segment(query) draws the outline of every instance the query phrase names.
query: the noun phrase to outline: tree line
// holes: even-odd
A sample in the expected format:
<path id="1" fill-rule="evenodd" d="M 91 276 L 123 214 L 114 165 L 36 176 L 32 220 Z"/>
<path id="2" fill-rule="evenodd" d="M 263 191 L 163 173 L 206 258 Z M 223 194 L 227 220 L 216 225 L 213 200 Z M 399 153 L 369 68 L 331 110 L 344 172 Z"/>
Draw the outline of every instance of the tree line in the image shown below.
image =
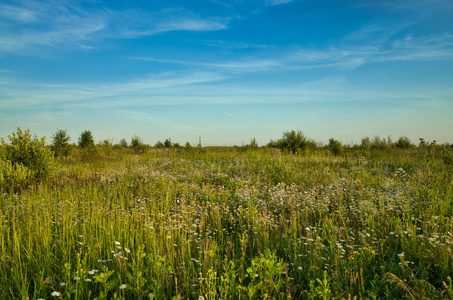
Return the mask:
<path id="1" fill-rule="evenodd" d="M 92 157 L 96 155 L 98 148 L 110 149 L 114 148 L 118 149 L 122 148 L 131 149 L 136 153 L 142 153 L 152 148 L 179 148 L 190 149 L 194 147 L 188 142 L 183 146 L 178 143 L 173 143 L 169 137 L 163 142 L 158 141 L 154 146 L 146 145 L 139 136 L 134 135 L 129 144 L 123 137 L 118 144 L 113 145 L 112 140 L 104 140 L 96 145 L 91 130 L 84 130 L 78 138 L 78 145 L 68 143 L 71 139 L 66 130 L 59 129 L 52 136 L 50 147 L 45 144 L 45 137 L 38 139 L 37 135 L 32 136 L 29 130 L 23 131 L 18 127 L 16 132 L 7 137 L 11 140 L 7 143 L 1 138 L 0 157 L 0 185 L 6 181 L 13 184 L 30 181 L 38 181 L 49 176 L 55 164 L 54 157 L 67 157 L 76 146 L 81 152 L 83 157 Z M 362 138 L 361 143 L 350 146 L 343 145 L 341 141 L 331 138 L 327 145 L 323 145 L 308 137 L 300 130 L 285 131 L 280 139 L 272 140 L 264 147 L 259 147 L 255 138 L 251 139 L 250 143 L 241 147 L 233 147 L 246 151 L 250 149 L 264 148 L 270 150 L 274 149 L 284 153 L 296 155 L 308 155 L 322 150 L 333 156 L 340 156 L 345 155 L 345 151 L 357 151 L 365 157 L 378 153 L 391 153 L 396 149 L 406 150 L 412 149 L 433 155 L 440 149 L 445 163 L 453 166 L 453 144 L 437 145 L 436 141 L 428 142 L 421 137 L 417 146 L 406 136 L 399 137 L 397 141 L 393 142 L 390 137 L 384 138 L 377 136 L 373 138 L 366 137 Z M 201 142 L 195 148 L 202 148 Z"/>

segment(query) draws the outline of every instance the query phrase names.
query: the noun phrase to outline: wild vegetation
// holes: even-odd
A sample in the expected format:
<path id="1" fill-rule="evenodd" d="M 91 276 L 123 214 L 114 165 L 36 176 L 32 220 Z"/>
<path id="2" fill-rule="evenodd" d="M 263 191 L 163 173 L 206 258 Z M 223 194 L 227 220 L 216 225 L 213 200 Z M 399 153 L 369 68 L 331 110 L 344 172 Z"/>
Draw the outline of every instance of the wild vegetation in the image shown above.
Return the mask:
<path id="1" fill-rule="evenodd" d="M 403 138 L 394 144 L 388 139 L 364 139 L 360 145 L 348 148 L 333 138 L 326 147 L 320 147 L 301 133 L 284 133 L 282 141 L 270 142 L 279 148 L 257 147 L 256 140 L 243 147 L 175 147 L 169 138 L 160 148 L 145 146 L 139 137 L 133 136 L 130 148 L 125 140 L 119 145 L 87 143 L 88 147 L 71 147 L 69 154 L 50 160 L 44 142 L 19 130 L 9 143 L 3 143 L 0 152 L 1 174 L 33 172 L 35 164 L 22 160 L 30 153 L 43 153 L 32 158 L 55 165 L 43 176 L 30 176 L 18 181 L 0 176 L 0 294 L 3 299 L 342 299 L 453 299 L 453 252 L 453 162 L 452 148 L 425 142 L 416 147 Z M 35 146 L 34 151 L 11 150 L 24 148 L 23 144 Z M 298 144 L 292 138 L 303 142 Z"/>

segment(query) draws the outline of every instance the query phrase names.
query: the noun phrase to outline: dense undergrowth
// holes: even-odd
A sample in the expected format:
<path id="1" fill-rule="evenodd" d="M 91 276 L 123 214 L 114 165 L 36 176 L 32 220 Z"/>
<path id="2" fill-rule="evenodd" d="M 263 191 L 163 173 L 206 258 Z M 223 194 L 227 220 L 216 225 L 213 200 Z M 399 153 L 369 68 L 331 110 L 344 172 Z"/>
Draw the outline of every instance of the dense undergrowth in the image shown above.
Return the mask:
<path id="1" fill-rule="evenodd" d="M 443 299 L 453 299 L 451 276 L 453 272 L 453 215 L 452 166 L 442 155 L 413 149 L 385 153 L 377 152 L 365 157 L 356 152 L 347 151 L 342 157 L 335 157 L 326 152 L 309 155 L 283 155 L 278 151 L 258 149 L 245 151 L 229 148 L 152 149 L 138 155 L 122 150 L 101 151 L 91 157 L 75 151 L 68 157 L 60 158 L 51 176 L 38 184 L 3 187 L 0 197 L 0 294 L 2 299 L 116 299 Z"/>

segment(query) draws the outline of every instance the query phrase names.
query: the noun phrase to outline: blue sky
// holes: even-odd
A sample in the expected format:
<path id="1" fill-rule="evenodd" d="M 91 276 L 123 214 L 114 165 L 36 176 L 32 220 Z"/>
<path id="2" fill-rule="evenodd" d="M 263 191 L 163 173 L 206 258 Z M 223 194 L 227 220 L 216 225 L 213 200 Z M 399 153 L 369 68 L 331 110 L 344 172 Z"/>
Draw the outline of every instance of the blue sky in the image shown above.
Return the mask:
<path id="1" fill-rule="evenodd" d="M 287 130 L 301 130 L 309 137 L 325 143 L 331 136 L 346 143 L 359 143 L 364 136 L 398 137 L 407 136 L 416 144 L 421 136 L 429 141 L 453 143 L 453 2 L 449 0 L 350 1 L 332 0 L 289 0 L 95 1 L 60 0 L 56 1 L 6 0 L 0 2 L 0 136 L 5 137 L 20 126 L 48 139 L 58 129 L 67 129 L 74 143 L 83 130 L 91 130 L 96 140 L 113 139 L 114 143 L 137 134 L 148 144 L 170 137 L 175 142 L 196 144 L 200 135 L 205 145 L 240 145 L 255 137 L 260 145 L 279 137 Z"/>

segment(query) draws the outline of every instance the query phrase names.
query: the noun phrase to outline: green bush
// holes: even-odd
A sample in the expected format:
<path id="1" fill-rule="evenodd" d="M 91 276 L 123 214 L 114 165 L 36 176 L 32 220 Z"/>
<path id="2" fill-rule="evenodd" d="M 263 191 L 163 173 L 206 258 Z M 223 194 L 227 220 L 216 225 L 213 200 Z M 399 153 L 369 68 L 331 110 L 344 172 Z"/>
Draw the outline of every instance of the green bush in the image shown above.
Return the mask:
<path id="1" fill-rule="evenodd" d="M 412 148 L 413 146 L 409 138 L 405 136 L 401 136 L 395 144 L 395 145 L 397 148 L 406 149 Z"/>
<path id="2" fill-rule="evenodd" d="M 59 129 L 56 133 L 53 134 L 52 141 L 51 150 L 55 153 L 55 157 L 59 157 L 66 156 L 69 154 L 70 148 L 69 142 L 70 138 L 70 136 L 68 135 L 66 130 Z"/>
<path id="3" fill-rule="evenodd" d="M 120 144 L 119 145 L 123 147 L 127 147 L 128 146 L 127 141 L 123 138 L 120 140 Z"/>
<path id="4" fill-rule="evenodd" d="M 91 131 L 87 130 L 86 130 L 82 132 L 80 137 L 79 140 L 79 147 L 82 148 L 89 148 L 94 147 L 94 139 L 92 134 Z"/>
<path id="5" fill-rule="evenodd" d="M 131 140 L 131 144 L 130 144 L 132 149 L 137 153 L 139 152 L 143 152 L 146 148 L 146 146 L 143 141 L 139 136 L 135 135 L 134 135 Z"/>
<path id="6" fill-rule="evenodd" d="M 340 141 L 333 139 L 335 138 L 330 138 L 332 139 L 329 139 L 329 143 L 328 147 L 330 151 L 331 151 L 333 155 L 337 156 L 345 154 L 344 153 L 344 149 L 342 144 Z"/>
<path id="7" fill-rule="evenodd" d="M 0 159 L 0 186 L 7 185 L 11 186 L 20 185 L 24 184 L 30 180 L 33 176 L 32 172 L 26 167 L 24 165 L 17 163 L 12 163 L 11 161 Z"/>
<path id="8" fill-rule="evenodd" d="M 316 142 L 312 139 L 308 139 L 300 130 L 296 131 L 292 130 L 293 131 L 288 131 L 283 133 L 281 141 L 282 141 L 282 149 L 289 151 L 294 154 L 298 152 L 306 152 L 317 148 Z"/>
<path id="9" fill-rule="evenodd" d="M 2 165 L 2 177 L 5 182 L 9 182 L 8 179 L 13 181 L 9 183 L 14 183 L 17 181 L 23 181 L 29 178 L 36 180 L 40 180 L 48 177 L 54 165 L 53 154 L 45 145 L 45 137 L 38 139 L 35 134 L 32 138 L 29 130 L 23 131 L 19 128 L 17 128 L 17 132 L 9 136 L 10 144 L 6 144 L 3 138 L 1 141 L 3 150 Z"/>

